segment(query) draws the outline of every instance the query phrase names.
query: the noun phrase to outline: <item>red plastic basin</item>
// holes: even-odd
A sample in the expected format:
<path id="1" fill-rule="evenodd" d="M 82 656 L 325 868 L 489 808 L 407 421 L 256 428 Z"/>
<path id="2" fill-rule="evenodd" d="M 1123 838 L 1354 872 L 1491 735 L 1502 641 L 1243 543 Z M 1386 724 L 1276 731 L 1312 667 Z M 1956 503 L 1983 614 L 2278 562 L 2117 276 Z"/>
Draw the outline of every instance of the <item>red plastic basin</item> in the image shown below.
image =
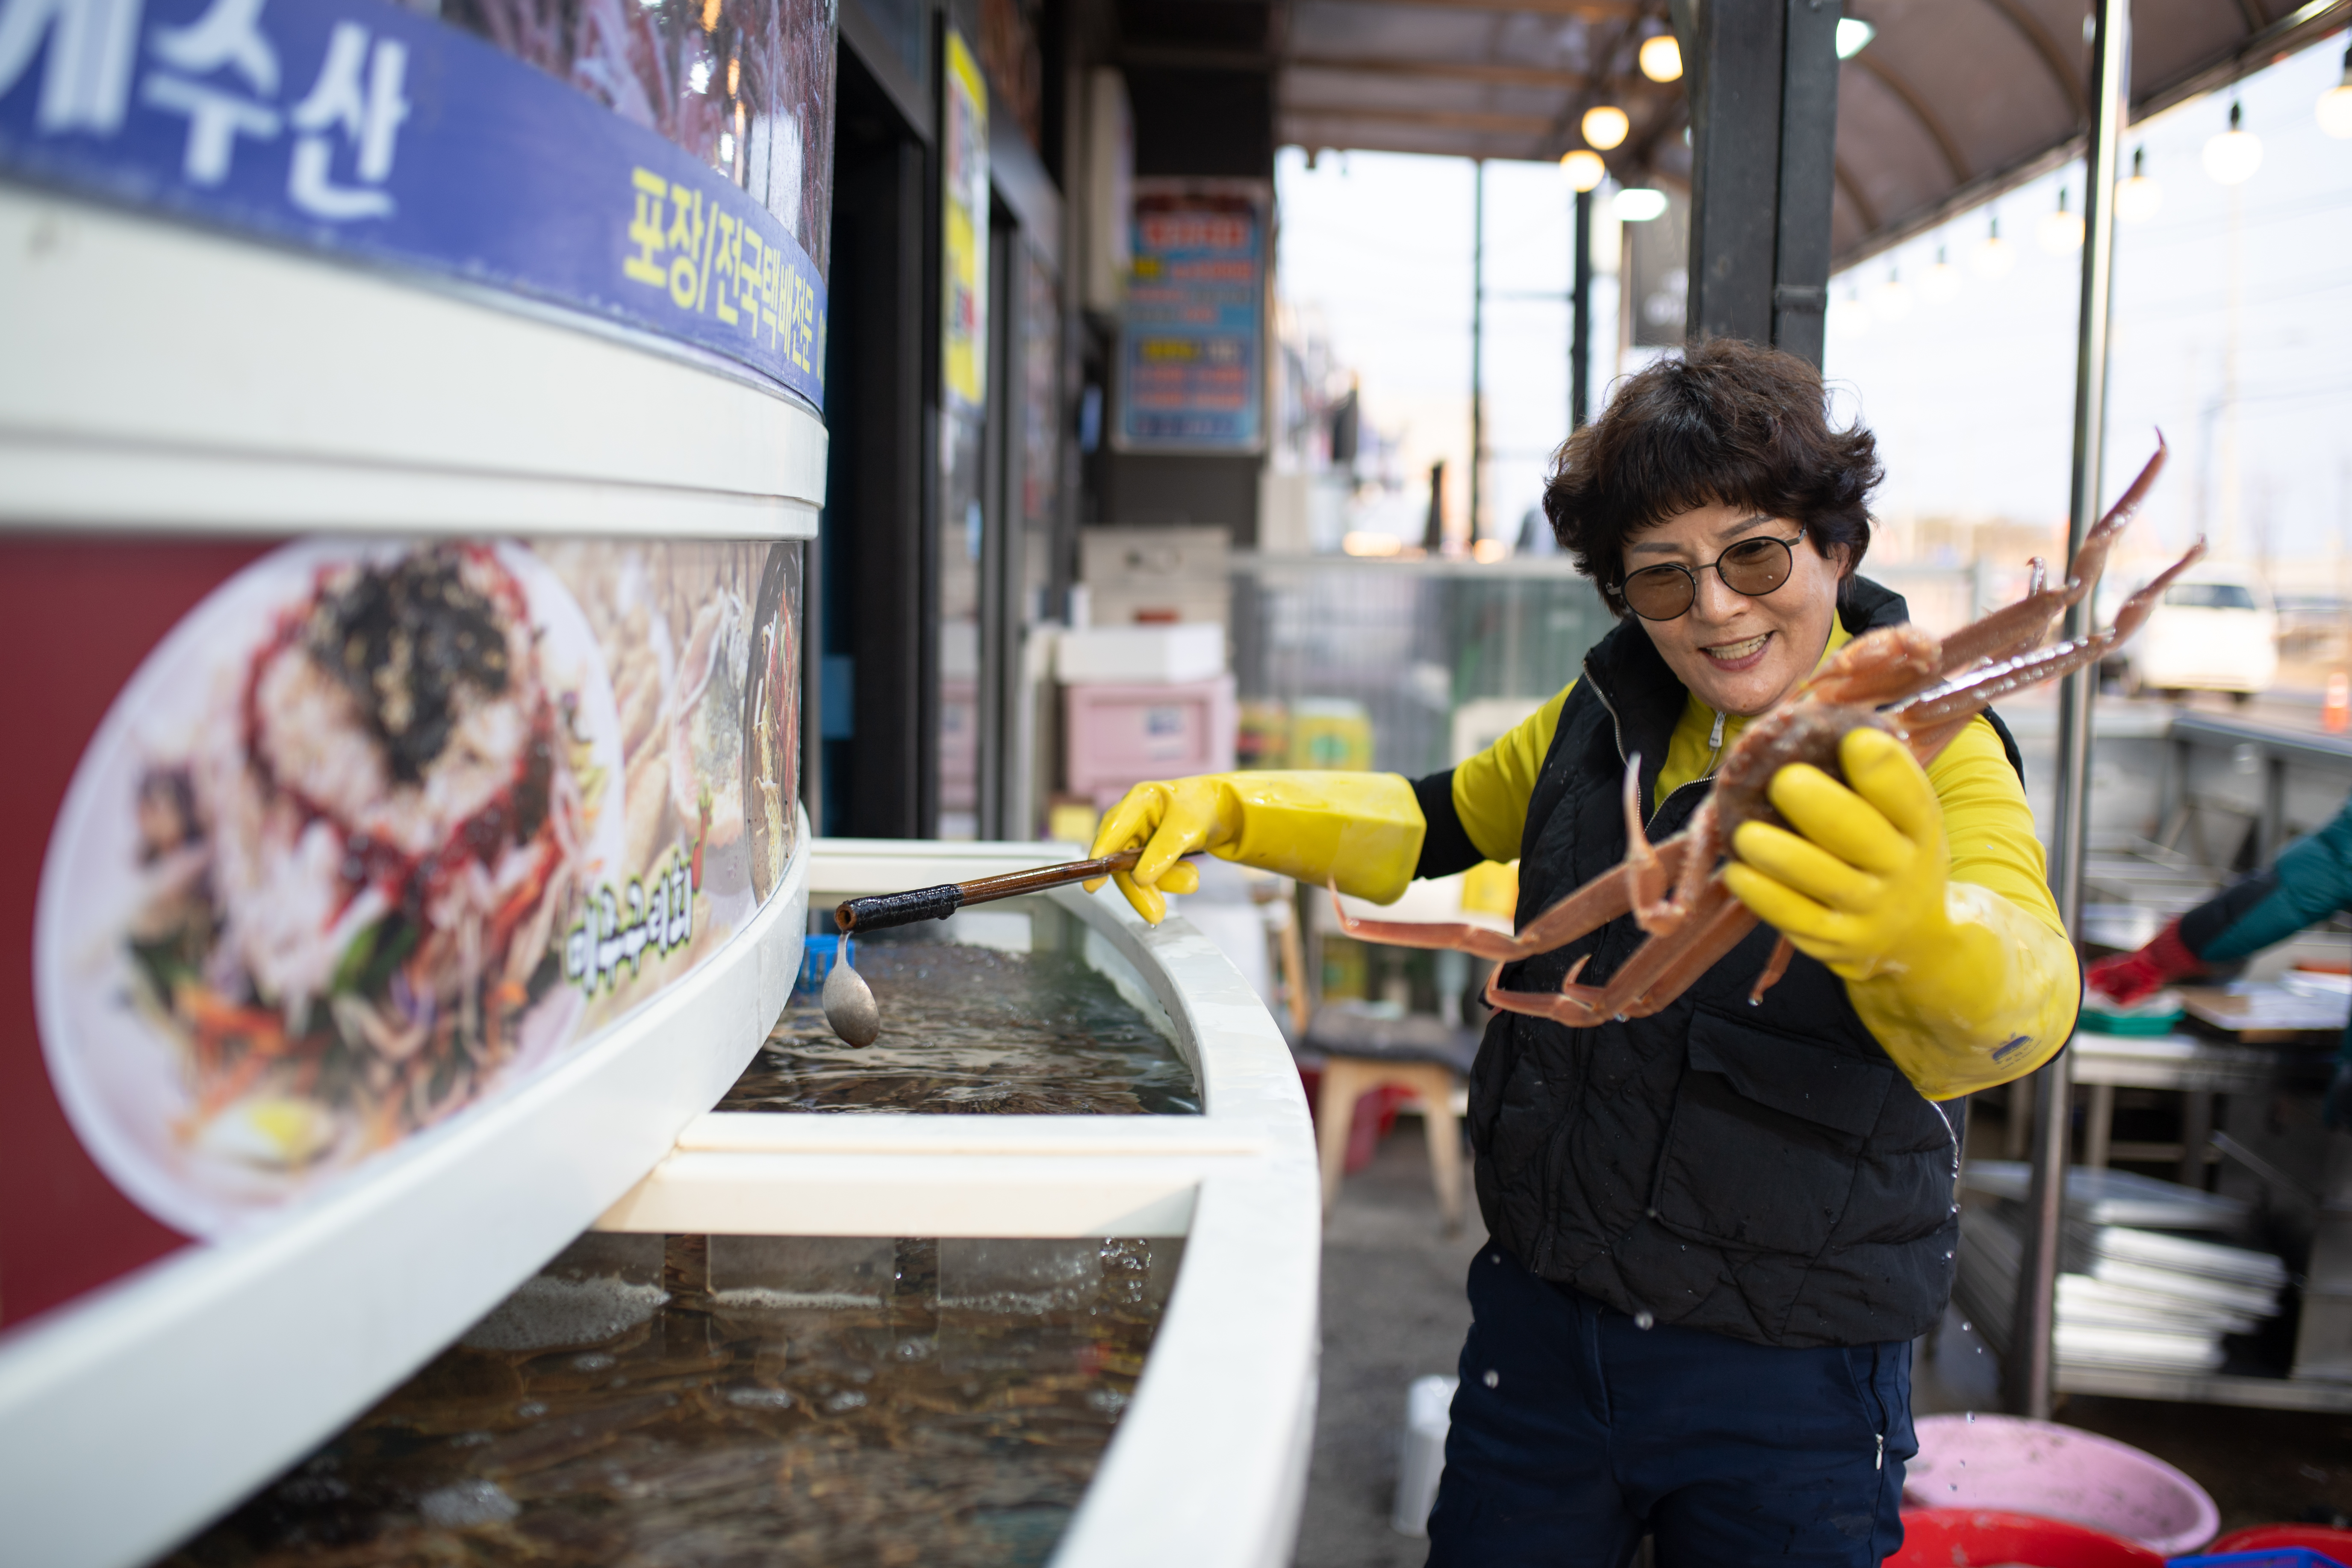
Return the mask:
<path id="1" fill-rule="evenodd" d="M 2164 1568 L 2165 1558 L 2135 1542 L 2069 1521 L 2026 1514 L 1964 1509 L 1924 1509 L 1904 1512 L 1905 1542 L 1903 1549 L 1886 1561 L 1885 1568 L 1990 1568 L 1993 1565 L 2021 1564 L 2035 1568 Z"/>
<path id="2" fill-rule="evenodd" d="M 2352 1531 L 2318 1525 L 2281 1522 L 2247 1527 L 2220 1538 L 2205 1549 L 2205 1555 L 2218 1555 L 2277 1548 L 2304 1547 L 2345 1563 L 2352 1563 Z"/>

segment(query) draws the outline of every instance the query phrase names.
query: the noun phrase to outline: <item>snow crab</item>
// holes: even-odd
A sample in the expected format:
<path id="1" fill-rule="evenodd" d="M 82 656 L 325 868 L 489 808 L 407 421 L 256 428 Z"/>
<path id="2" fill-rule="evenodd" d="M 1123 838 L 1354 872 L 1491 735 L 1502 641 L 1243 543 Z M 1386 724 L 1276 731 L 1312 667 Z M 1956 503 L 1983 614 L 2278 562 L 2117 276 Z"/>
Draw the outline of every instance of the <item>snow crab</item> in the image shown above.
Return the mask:
<path id="1" fill-rule="evenodd" d="M 1682 832 L 1654 845 L 1643 829 L 1638 756 L 1629 761 L 1622 792 L 1629 847 L 1624 862 L 1558 901 L 1513 936 L 1467 923 L 1399 922 L 1338 915 L 1349 935 L 1377 943 L 1463 951 L 1497 963 L 1486 991 L 1490 1007 L 1551 1018 L 1572 1028 L 1654 1014 L 1670 1004 L 1753 931 L 1759 919 L 1727 889 L 1719 871 L 1735 830 L 1748 820 L 1780 821 L 1767 796 L 1767 785 L 1783 765 L 1804 761 L 1839 777 L 1838 747 L 1845 733 L 1868 724 L 1903 739 L 1924 766 L 1976 716 L 2001 697 L 2089 667 L 2135 633 L 2175 578 L 2205 554 L 2203 540 L 2126 602 L 2108 628 L 2043 647 L 2063 612 L 2088 597 L 2103 573 L 2107 554 L 2148 493 L 2168 454 L 2159 434 L 2157 450 L 2134 482 L 2085 537 L 2063 582 L 2053 584 L 2036 558 L 2024 598 L 1940 638 L 1914 626 L 1885 627 L 1856 637 L 1742 735 L 1724 758 L 1710 791 Z M 1648 937 L 1602 985 L 1578 983 L 1587 960 L 1579 959 L 1556 993 L 1505 991 L 1498 985 L 1503 964 L 1553 951 L 1630 913 Z M 1749 1000 L 1758 1000 L 1783 973 L 1794 949 L 1783 935 L 1754 983 Z"/>

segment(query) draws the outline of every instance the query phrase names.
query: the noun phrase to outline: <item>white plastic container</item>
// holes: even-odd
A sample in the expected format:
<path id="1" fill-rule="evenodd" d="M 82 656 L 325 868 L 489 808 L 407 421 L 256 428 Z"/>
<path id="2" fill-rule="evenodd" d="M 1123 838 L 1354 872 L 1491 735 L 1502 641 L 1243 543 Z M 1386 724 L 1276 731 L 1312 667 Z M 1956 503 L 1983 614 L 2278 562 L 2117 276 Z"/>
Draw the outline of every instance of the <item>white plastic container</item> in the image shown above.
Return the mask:
<path id="1" fill-rule="evenodd" d="M 1431 1374 L 1415 1380 L 1408 1389 L 1405 1423 L 1401 1437 L 1399 1477 L 1391 1513 L 1391 1528 L 1401 1534 L 1417 1538 L 1425 1536 L 1444 1470 L 1445 1443 L 1450 1427 L 1450 1404 L 1458 1385 L 1458 1378 Z"/>
<path id="2" fill-rule="evenodd" d="M 1213 679 L 1225 671 L 1225 627 L 1220 623 L 1186 623 L 1096 626 L 1062 633 L 1056 643 L 1056 677 L 1063 684 L 1111 683 L 1135 684 L 1191 682 Z"/>

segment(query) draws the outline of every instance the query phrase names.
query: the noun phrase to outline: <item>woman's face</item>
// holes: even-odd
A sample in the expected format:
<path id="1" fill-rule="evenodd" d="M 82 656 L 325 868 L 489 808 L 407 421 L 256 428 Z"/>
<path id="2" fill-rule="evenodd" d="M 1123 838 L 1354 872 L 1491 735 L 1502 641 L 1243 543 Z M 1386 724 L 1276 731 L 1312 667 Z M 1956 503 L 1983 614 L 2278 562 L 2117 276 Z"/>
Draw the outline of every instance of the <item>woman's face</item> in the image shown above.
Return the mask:
<path id="1" fill-rule="evenodd" d="M 1622 555 L 1626 574 L 1657 564 L 1681 565 L 1696 574 L 1696 595 L 1688 611 L 1670 621 L 1642 621 L 1654 646 L 1686 688 L 1717 712 L 1754 716 L 1783 700 L 1815 668 L 1828 642 L 1845 553 L 1842 546 L 1822 554 L 1794 521 L 1759 515 L 1749 507 L 1712 504 L 1681 513 L 1629 538 Z M 1790 578 L 1766 595 L 1749 597 L 1732 591 L 1717 570 L 1701 568 L 1740 542 L 1761 536 L 1792 542 Z"/>

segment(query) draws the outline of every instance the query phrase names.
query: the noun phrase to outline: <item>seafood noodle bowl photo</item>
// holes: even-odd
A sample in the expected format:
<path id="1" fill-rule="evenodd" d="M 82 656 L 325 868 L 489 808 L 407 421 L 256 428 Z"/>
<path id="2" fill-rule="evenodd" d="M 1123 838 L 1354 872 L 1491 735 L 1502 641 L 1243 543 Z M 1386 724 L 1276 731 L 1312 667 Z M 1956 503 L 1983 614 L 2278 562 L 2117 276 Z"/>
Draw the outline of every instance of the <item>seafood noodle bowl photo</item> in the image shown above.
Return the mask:
<path id="1" fill-rule="evenodd" d="M 146 1007 L 169 1016 L 202 1080 L 198 1119 L 263 1079 L 317 1108 L 365 1106 L 369 1121 L 347 1131 L 371 1143 L 436 1118 L 512 1053 L 523 1012 L 561 977 L 547 943 L 551 917 L 566 902 L 581 839 L 581 799 L 538 664 L 520 587 L 488 551 L 452 549 L 324 571 L 310 602 L 286 614 L 253 667 L 235 726 L 211 730 L 194 768 L 158 768 L 142 781 L 142 861 L 169 867 L 131 937 Z M 262 1153 L 299 1163 L 331 1136 L 324 1116 L 287 1109 L 251 1129 L 278 1144 Z"/>
<path id="2" fill-rule="evenodd" d="M 618 864 L 622 758 L 611 681 L 587 621 L 557 575 L 525 549 L 480 545 L 365 546 L 317 543 L 270 553 L 215 592 L 153 652 L 100 730 L 69 791 L 43 879 L 38 938 L 44 1044 L 79 1132 L 111 1176 L 166 1223 L 203 1235 L 438 1121 L 571 1041 L 590 998 L 565 976 L 566 942 L 591 879 L 611 879 Z"/>

